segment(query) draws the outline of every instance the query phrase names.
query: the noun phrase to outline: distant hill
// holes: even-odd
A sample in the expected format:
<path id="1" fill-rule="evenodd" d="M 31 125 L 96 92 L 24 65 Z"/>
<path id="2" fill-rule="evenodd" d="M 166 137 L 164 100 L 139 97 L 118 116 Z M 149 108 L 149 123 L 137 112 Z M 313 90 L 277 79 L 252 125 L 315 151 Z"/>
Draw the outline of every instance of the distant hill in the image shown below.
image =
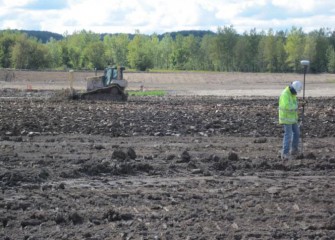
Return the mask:
<path id="1" fill-rule="evenodd" d="M 28 35 L 30 37 L 34 37 L 38 39 L 40 41 L 44 43 L 45 43 L 51 39 L 49 38 L 53 38 L 58 41 L 58 40 L 62 40 L 64 37 L 60 34 L 55 33 L 46 31 L 25 30 L 19 30 L 16 29 L 12 30 L 0 30 L 0 33 L 4 31 L 16 32 L 20 33 L 24 33 Z"/>
<path id="2" fill-rule="evenodd" d="M 34 37 L 36 38 L 43 43 L 45 43 L 51 39 L 49 38 L 52 38 L 58 41 L 59 40 L 63 40 L 64 36 L 60 34 L 47 31 L 26 30 L 10 30 L 14 32 L 16 31 L 21 33 L 25 33 L 30 37 Z M 170 34 L 170 36 L 174 39 L 179 34 L 183 36 L 188 36 L 192 34 L 196 37 L 200 37 L 201 38 L 206 35 L 215 35 L 215 33 L 211 31 L 205 30 L 185 30 L 183 31 L 169 32 L 157 35 L 159 39 L 162 39 L 166 34 Z M 111 33 L 102 33 L 104 34 L 99 34 L 102 40 L 104 36 L 109 35 L 116 35 L 121 33 L 109 34 Z M 135 34 L 128 34 L 129 38 L 132 39 L 134 38 Z M 7 30 L 0 30 L 0 32 L 3 31 L 9 31 Z"/>
<path id="3" fill-rule="evenodd" d="M 215 33 L 211 31 L 207 30 L 185 30 L 183 31 L 179 31 L 167 33 L 161 34 L 163 35 L 158 35 L 160 39 L 161 38 L 166 34 L 170 34 L 173 39 L 179 34 L 183 36 L 195 35 L 193 36 L 198 37 L 200 37 L 201 38 L 206 35 L 215 35 Z"/>
<path id="4" fill-rule="evenodd" d="M 161 40 L 166 34 L 170 34 L 170 35 L 174 40 L 178 34 L 184 36 L 184 37 L 187 36 L 192 35 L 196 37 L 200 37 L 201 38 L 206 35 L 213 35 L 217 34 L 213 32 L 208 30 L 182 30 L 184 31 L 168 32 L 161 34 L 157 34 L 158 38 Z M 121 33 L 116 33 L 112 34 L 108 33 L 102 33 L 104 34 L 100 34 L 101 39 L 102 39 L 107 35 L 117 35 Z M 132 40 L 134 38 L 135 34 L 128 34 L 129 38 L 130 39 Z"/>
<path id="5" fill-rule="evenodd" d="M 64 38 L 63 35 L 56 33 L 45 31 L 26 30 L 20 30 L 18 31 L 26 33 L 29 36 L 36 37 L 36 38 L 44 43 L 45 43 L 51 39 L 49 38 L 53 38 L 58 41 L 58 40 L 62 40 Z"/>

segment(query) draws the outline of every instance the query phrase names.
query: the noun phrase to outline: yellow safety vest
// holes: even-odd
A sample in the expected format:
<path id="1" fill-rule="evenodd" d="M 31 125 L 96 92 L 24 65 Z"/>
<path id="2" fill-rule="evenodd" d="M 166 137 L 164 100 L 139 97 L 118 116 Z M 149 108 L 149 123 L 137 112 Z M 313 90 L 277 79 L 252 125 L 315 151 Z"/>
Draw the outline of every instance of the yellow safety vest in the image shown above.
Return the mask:
<path id="1" fill-rule="evenodd" d="M 287 86 L 283 91 L 279 99 L 279 124 L 294 124 L 298 122 L 298 105 L 296 95 L 293 95 L 290 90 Z"/>

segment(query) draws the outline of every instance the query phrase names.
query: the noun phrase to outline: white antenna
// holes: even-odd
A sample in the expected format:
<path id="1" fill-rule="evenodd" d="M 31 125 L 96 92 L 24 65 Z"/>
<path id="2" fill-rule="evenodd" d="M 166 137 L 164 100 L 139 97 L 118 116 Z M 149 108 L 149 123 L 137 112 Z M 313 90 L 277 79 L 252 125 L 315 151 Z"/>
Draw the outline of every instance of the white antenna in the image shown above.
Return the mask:
<path id="1" fill-rule="evenodd" d="M 310 62 L 309 60 L 301 60 L 300 64 L 301 62 L 301 65 L 305 66 L 309 66 Z"/>

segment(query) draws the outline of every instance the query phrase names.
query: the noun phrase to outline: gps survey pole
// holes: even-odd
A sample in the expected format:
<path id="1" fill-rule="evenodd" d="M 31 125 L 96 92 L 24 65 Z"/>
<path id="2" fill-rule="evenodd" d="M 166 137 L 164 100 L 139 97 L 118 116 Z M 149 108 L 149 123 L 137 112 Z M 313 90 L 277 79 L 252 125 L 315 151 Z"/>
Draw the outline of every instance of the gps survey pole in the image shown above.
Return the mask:
<path id="1" fill-rule="evenodd" d="M 308 67 L 310 63 L 309 60 L 303 60 L 300 62 L 303 67 L 304 67 L 304 71 L 303 88 L 303 99 L 302 114 L 300 127 L 301 141 L 301 154 L 303 157 L 303 133 L 302 128 L 304 120 L 305 101 L 305 87 L 306 75 Z"/>

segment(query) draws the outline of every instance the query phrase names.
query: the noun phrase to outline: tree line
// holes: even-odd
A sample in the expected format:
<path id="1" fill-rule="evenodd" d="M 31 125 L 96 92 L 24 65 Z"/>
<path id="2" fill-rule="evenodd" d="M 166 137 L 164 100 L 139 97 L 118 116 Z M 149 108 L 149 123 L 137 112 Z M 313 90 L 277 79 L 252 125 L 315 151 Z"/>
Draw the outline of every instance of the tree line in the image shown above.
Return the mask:
<path id="1" fill-rule="evenodd" d="M 323 28 L 306 33 L 301 28 L 295 27 L 285 31 L 274 31 L 270 28 L 267 32 L 263 31 L 258 32 L 254 29 L 239 35 L 232 25 L 218 28 L 216 33 L 196 34 L 185 34 L 177 33 L 160 36 L 156 34 L 146 35 L 136 31 L 132 37 L 128 34 L 106 34 L 102 36 L 96 33 L 84 30 L 76 32 L 70 35 L 64 34 L 62 39 L 51 38 L 44 42 L 19 31 L 5 30 L 0 32 L 0 68 L 33 69 L 103 69 L 108 64 L 125 66 L 132 69 L 143 71 L 151 69 L 168 70 L 202 71 L 275 72 L 301 72 L 300 60 L 307 59 L 311 62 L 310 71 L 315 73 L 326 72 L 335 73 L 335 31 Z"/>

